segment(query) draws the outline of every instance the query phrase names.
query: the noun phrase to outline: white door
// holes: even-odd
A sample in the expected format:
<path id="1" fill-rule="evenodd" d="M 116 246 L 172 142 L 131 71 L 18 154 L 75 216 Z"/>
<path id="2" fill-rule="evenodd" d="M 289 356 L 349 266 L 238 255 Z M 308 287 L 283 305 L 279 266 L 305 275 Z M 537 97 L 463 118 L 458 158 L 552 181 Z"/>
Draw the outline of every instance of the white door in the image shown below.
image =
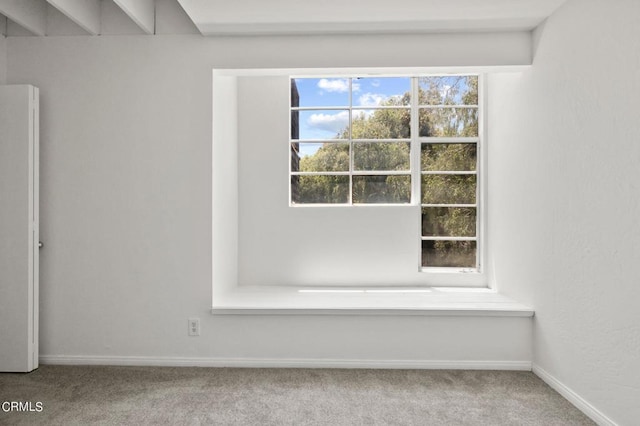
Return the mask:
<path id="1" fill-rule="evenodd" d="M 38 367 L 38 321 L 39 259 L 38 252 L 39 230 L 39 196 L 38 192 L 39 166 L 38 89 L 29 85 L 0 86 L 0 372 L 28 372 Z"/>

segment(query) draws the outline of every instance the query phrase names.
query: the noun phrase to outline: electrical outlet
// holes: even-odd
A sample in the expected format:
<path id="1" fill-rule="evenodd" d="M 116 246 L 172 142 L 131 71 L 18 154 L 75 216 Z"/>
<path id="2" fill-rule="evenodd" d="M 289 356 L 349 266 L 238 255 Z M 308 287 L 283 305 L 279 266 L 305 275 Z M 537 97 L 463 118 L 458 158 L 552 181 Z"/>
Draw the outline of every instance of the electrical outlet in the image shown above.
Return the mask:
<path id="1" fill-rule="evenodd" d="M 189 318 L 188 321 L 188 335 L 191 336 L 199 336 L 200 334 L 200 322 L 199 318 Z"/>

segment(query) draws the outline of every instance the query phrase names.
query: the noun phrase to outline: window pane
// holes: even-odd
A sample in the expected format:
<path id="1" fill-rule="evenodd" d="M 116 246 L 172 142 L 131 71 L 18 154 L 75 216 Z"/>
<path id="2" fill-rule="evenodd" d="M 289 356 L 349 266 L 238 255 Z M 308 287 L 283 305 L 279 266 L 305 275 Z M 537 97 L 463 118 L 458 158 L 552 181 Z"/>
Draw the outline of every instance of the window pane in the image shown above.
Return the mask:
<path id="1" fill-rule="evenodd" d="M 478 105 L 478 76 L 433 76 L 419 78 L 419 93 L 421 105 Z"/>
<path id="2" fill-rule="evenodd" d="M 421 149 L 421 166 L 423 171 L 475 171 L 477 160 L 477 149 L 476 144 L 445 144 L 441 143 L 435 144 L 427 143 L 423 143 Z"/>
<path id="3" fill-rule="evenodd" d="M 419 111 L 419 136 L 424 137 L 478 137 L 478 108 L 446 108 L 421 108 Z"/>
<path id="4" fill-rule="evenodd" d="M 476 268 L 476 241 L 444 241 L 422 240 L 422 267 L 447 267 Z"/>
<path id="5" fill-rule="evenodd" d="M 458 208 L 436 207 L 422 207 L 422 236 L 444 236 L 467 237 L 476 237 L 476 208 Z"/>
<path id="6" fill-rule="evenodd" d="M 347 139 L 349 136 L 349 114 L 348 110 L 308 110 L 304 111 L 291 111 L 291 139 Z M 293 125 L 295 121 L 298 123 L 297 127 Z"/>
<path id="7" fill-rule="evenodd" d="M 476 198 L 476 175 L 422 175 L 422 204 L 475 204 Z"/>
<path id="8" fill-rule="evenodd" d="M 292 80 L 291 85 L 291 107 L 311 107 L 330 106 L 349 107 L 349 78 L 297 78 Z"/>
<path id="9" fill-rule="evenodd" d="M 410 168 L 410 144 L 407 142 L 374 142 L 370 143 L 361 142 L 353 144 L 354 158 L 354 169 L 359 171 L 363 170 L 386 171 L 399 171 L 404 170 L 408 171 Z"/>
<path id="10" fill-rule="evenodd" d="M 410 176 L 406 175 L 395 175 L 391 176 L 385 175 L 378 175 L 374 176 L 353 176 L 353 203 L 386 203 L 401 204 L 410 202 L 411 180 Z"/>
<path id="11" fill-rule="evenodd" d="M 364 78 L 355 78 L 353 81 L 354 94 L 353 92 L 353 106 L 359 106 L 369 107 L 378 106 L 405 105 L 410 105 L 411 80 L 407 77 L 366 77 Z"/>
<path id="12" fill-rule="evenodd" d="M 292 143 L 292 154 L 291 171 L 314 172 L 341 171 L 349 171 L 349 143 Z"/>
<path id="13" fill-rule="evenodd" d="M 352 133 L 351 135 L 353 139 L 406 139 L 410 138 L 410 109 L 406 108 L 393 108 L 391 109 L 381 109 L 353 110 L 352 125 Z"/>
<path id="14" fill-rule="evenodd" d="M 292 202 L 296 204 L 321 203 L 347 203 L 349 191 L 349 176 L 342 176 L 329 175 L 327 176 L 291 176 L 291 190 Z"/>

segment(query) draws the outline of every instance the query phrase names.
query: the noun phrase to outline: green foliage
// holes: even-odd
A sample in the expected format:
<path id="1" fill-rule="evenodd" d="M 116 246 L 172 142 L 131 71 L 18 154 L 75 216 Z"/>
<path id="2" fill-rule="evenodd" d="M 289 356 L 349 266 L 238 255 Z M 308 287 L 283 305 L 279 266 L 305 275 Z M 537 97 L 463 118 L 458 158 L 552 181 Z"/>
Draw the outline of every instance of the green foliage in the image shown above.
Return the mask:
<path id="1" fill-rule="evenodd" d="M 353 176 L 353 199 L 354 203 L 409 203 L 411 192 L 411 179 L 409 175 L 373 175 L 369 176 Z"/>
<path id="2" fill-rule="evenodd" d="M 454 236 L 471 237 L 476 235 L 476 209 L 463 207 L 422 207 L 422 236 Z"/>
<path id="3" fill-rule="evenodd" d="M 294 176 L 299 180 L 297 185 L 292 185 L 293 201 L 299 203 L 347 203 L 349 198 L 349 176 L 324 175 L 319 176 Z"/>
<path id="4" fill-rule="evenodd" d="M 447 241 L 439 240 L 437 241 L 423 241 L 422 248 L 422 262 L 423 266 L 443 267 L 454 267 L 471 268 L 475 267 L 476 259 L 476 241 Z"/>
<path id="5" fill-rule="evenodd" d="M 349 171 L 350 156 L 349 153 L 349 143 L 326 143 L 313 155 L 302 157 L 300 161 L 300 171 L 317 172 L 344 171 Z"/>
<path id="6" fill-rule="evenodd" d="M 477 153 L 476 144 L 455 143 L 423 143 L 421 150 L 421 166 L 423 171 L 476 171 Z"/>
<path id="7" fill-rule="evenodd" d="M 410 142 L 357 142 L 353 144 L 354 158 L 354 170 L 363 171 L 371 170 L 382 171 L 390 170 L 393 171 L 410 171 Z"/>
<path id="8" fill-rule="evenodd" d="M 422 175 L 422 202 L 425 204 L 474 204 L 476 199 L 476 175 Z"/>
<path id="9" fill-rule="evenodd" d="M 477 105 L 478 99 L 478 82 L 477 77 L 465 76 L 457 77 L 427 77 L 419 79 L 419 105 L 432 106 L 432 108 L 419 108 L 420 136 L 429 137 L 473 137 L 478 136 L 478 123 L 477 108 L 454 107 L 454 105 Z"/>
<path id="10" fill-rule="evenodd" d="M 410 121 L 411 117 L 409 108 L 394 108 L 392 109 L 382 109 L 374 110 L 354 111 L 354 115 L 351 128 L 351 139 L 406 139 L 410 138 Z M 384 106 L 401 106 L 398 101 L 393 98 L 383 103 Z M 349 137 L 349 128 L 345 128 L 339 135 L 345 139 Z"/>

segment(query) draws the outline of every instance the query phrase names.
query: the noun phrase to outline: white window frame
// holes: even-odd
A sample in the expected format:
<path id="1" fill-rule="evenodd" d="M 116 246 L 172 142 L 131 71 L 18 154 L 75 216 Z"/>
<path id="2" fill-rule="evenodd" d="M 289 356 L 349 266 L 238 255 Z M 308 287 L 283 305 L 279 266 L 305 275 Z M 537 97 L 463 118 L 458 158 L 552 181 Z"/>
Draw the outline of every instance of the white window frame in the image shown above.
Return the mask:
<path id="1" fill-rule="evenodd" d="M 420 207 L 420 215 L 423 207 L 474 207 L 476 211 L 476 237 L 423 237 L 420 231 L 420 243 L 425 240 L 476 241 L 476 263 L 475 268 L 441 267 L 423 267 L 421 256 L 419 260 L 421 271 L 433 274 L 448 274 L 452 273 L 477 275 L 483 277 L 486 248 L 485 222 L 486 200 L 486 178 L 485 169 L 486 161 L 484 152 L 485 130 L 485 111 L 486 107 L 485 94 L 486 79 L 482 73 L 470 73 L 441 74 L 421 75 L 416 77 L 446 76 L 469 76 L 474 75 L 478 77 L 478 104 L 474 106 L 462 105 L 446 106 L 460 108 L 476 108 L 478 112 L 478 137 L 420 137 L 418 133 L 418 116 L 420 108 L 442 108 L 442 106 L 414 105 L 412 100 L 412 157 L 417 167 L 412 167 L 412 195 L 417 194 L 417 203 Z M 476 176 L 476 204 L 422 204 L 421 199 L 421 176 L 429 174 L 447 174 L 458 175 L 467 174 Z M 476 143 L 476 172 L 455 171 L 447 172 L 440 171 L 436 172 L 422 171 L 421 162 L 421 148 L 423 143 Z M 418 84 L 413 84 L 412 98 L 418 99 Z M 422 247 L 419 254 L 422 256 Z M 415 131 L 416 138 L 413 137 Z"/>
<path id="2" fill-rule="evenodd" d="M 289 128 L 291 128 L 291 111 L 348 111 L 349 123 L 349 137 L 345 139 L 336 139 L 332 140 L 322 139 L 292 139 L 289 133 L 289 149 L 292 143 L 344 143 L 349 145 L 349 171 L 311 172 L 292 172 L 291 155 L 289 155 L 289 207 L 325 207 L 392 206 L 415 205 L 413 186 L 412 186 L 409 203 L 353 203 L 353 176 L 372 176 L 376 175 L 389 176 L 393 175 L 400 176 L 409 176 L 413 183 L 412 142 L 414 138 L 381 139 L 352 139 L 352 129 L 353 111 L 392 109 L 400 109 L 413 110 L 413 104 L 406 106 L 353 106 L 353 99 L 353 75 L 327 75 L 316 76 L 302 75 L 289 76 L 290 80 L 298 78 L 349 78 L 349 106 L 322 106 L 300 107 L 289 107 Z M 291 182 L 291 176 L 349 176 L 349 188 L 348 199 L 346 203 L 293 203 L 292 199 Z M 359 143 L 410 143 L 410 164 L 408 170 L 356 170 L 354 166 L 354 151 L 353 146 Z M 414 80 L 412 76 L 400 75 L 376 75 L 376 77 L 399 77 L 410 78 L 412 86 Z M 361 77 L 368 77 L 366 74 Z"/>
<path id="3" fill-rule="evenodd" d="M 381 203 L 353 204 L 352 199 L 352 176 L 360 174 L 365 175 L 373 175 L 377 172 L 365 171 L 361 172 L 353 170 L 353 154 L 351 137 L 336 143 L 350 143 L 350 166 L 348 172 L 305 172 L 310 175 L 349 175 L 349 203 L 292 203 L 291 176 L 295 176 L 291 170 L 291 143 L 318 142 L 300 139 L 293 140 L 289 132 L 288 144 L 289 168 L 288 174 L 289 206 L 295 208 L 331 207 L 336 208 L 367 206 L 372 207 L 399 206 L 418 207 L 418 220 L 422 219 L 422 206 L 451 207 L 459 207 L 464 205 L 423 205 L 421 201 L 421 180 L 423 174 L 436 174 L 432 172 L 422 172 L 421 167 L 421 148 L 423 143 L 476 143 L 476 172 L 453 171 L 449 174 L 474 174 L 476 178 L 476 203 L 465 207 L 476 207 L 476 237 L 423 237 L 420 228 L 418 241 L 420 245 L 418 262 L 418 270 L 429 275 L 426 285 L 461 286 L 459 285 L 487 286 L 486 262 L 487 256 L 486 214 L 487 207 L 486 188 L 486 106 L 486 77 L 482 72 L 470 72 L 405 74 L 399 73 L 370 75 L 377 77 L 411 77 L 411 103 L 409 107 L 411 115 L 411 137 L 407 139 L 394 139 L 389 141 L 410 143 L 410 159 L 411 195 L 410 203 L 398 204 Z M 442 106 L 419 105 L 418 100 L 419 86 L 418 79 L 422 77 L 449 76 L 466 76 L 473 75 L 478 76 L 478 106 L 464 106 L 456 105 L 451 107 L 472 107 L 478 109 L 478 137 L 419 137 L 419 112 L 421 108 L 437 108 Z M 476 268 L 448 267 L 422 267 L 422 240 L 471 240 L 476 241 Z M 291 111 L 318 110 L 348 110 L 350 123 L 352 118 L 352 79 L 356 74 L 360 77 L 369 77 L 367 73 L 339 74 L 328 73 L 315 75 L 304 74 L 290 75 L 290 79 L 301 78 L 350 78 L 349 107 L 289 107 L 289 120 L 291 120 Z M 381 172 L 376 174 L 408 174 L 405 172 Z M 383 142 L 388 141 L 375 139 L 371 142 Z"/>

